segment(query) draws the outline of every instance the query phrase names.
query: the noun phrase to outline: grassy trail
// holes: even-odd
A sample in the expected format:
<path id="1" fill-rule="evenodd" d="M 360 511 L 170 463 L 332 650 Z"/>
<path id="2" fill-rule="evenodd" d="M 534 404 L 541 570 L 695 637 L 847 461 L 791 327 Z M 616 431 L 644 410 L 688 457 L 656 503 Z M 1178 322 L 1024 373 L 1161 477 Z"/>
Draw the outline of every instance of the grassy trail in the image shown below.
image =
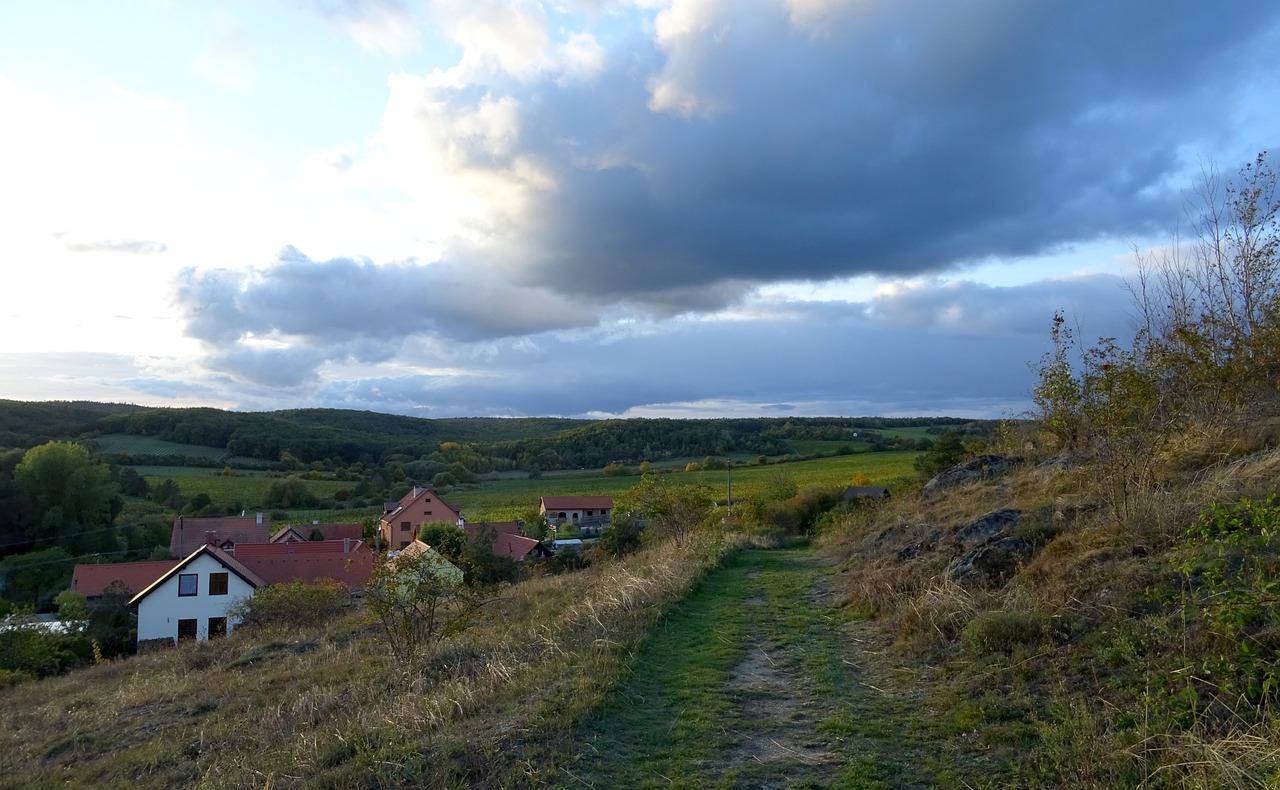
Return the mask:
<path id="1" fill-rule="evenodd" d="M 582 728 L 577 760 L 563 766 L 562 787 L 609 787 L 931 787 L 954 780 L 930 755 L 911 685 L 860 632 L 871 626 L 842 618 L 823 593 L 827 571 L 808 548 L 744 551 L 710 577 L 670 615 L 637 655 L 634 674 Z"/>

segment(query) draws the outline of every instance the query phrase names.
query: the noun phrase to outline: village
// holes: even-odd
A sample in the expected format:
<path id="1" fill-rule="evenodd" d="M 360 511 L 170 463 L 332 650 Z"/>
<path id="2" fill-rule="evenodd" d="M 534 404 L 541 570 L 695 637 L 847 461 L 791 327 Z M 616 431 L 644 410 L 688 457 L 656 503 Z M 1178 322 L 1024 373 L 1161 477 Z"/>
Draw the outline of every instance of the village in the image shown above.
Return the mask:
<path id="1" fill-rule="evenodd" d="M 611 496 L 541 496 L 538 513 L 548 526 L 548 538 L 526 536 L 524 522 L 467 522 L 461 513 L 426 487 L 415 486 L 398 501 L 388 502 L 370 537 L 359 523 L 319 523 L 288 525 L 273 531 L 270 519 L 259 513 L 237 517 L 205 518 L 178 516 L 172 524 L 169 560 L 75 565 L 70 589 L 92 603 L 109 593 L 128 596 L 128 606 L 137 611 L 137 642 L 139 649 L 221 637 L 235 630 L 237 605 L 268 584 L 337 584 L 357 595 L 365 588 L 379 564 L 394 566 L 411 557 L 427 557 L 435 573 L 461 584 L 464 572 L 418 535 L 424 525 L 453 524 L 463 535 L 487 541 L 494 556 L 520 563 L 591 541 L 611 522 L 614 504 Z"/>

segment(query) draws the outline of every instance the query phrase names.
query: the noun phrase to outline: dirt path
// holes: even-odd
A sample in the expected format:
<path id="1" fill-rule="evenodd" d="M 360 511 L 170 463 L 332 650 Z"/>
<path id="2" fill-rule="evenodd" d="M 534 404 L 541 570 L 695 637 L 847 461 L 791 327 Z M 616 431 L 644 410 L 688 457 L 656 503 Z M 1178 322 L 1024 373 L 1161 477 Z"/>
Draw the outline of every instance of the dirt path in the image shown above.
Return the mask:
<path id="1" fill-rule="evenodd" d="M 843 619 L 826 592 L 827 571 L 807 549 L 744 552 L 710 577 L 667 620 L 636 657 L 634 672 L 599 713 L 582 728 L 578 758 L 564 767 L 563 787 L 730 787 L 737 788 L 842 787 L 937 787 L 936 759 L 928 748 L 910 675 L 890 658 L 874 625 Z"/>

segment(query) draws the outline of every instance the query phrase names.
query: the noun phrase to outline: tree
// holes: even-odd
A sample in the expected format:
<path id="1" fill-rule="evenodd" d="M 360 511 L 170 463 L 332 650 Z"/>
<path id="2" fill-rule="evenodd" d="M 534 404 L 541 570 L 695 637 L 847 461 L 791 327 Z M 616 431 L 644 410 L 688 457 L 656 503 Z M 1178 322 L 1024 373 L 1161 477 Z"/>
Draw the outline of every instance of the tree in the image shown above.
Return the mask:
<path id="1" fill-rule="evenodd" d="M 461 630 L 475 610 L 490 600 L 494 593 L 493 588 L 476 588 L 463 583 L 442 568 L 438 558 L 429 552 L 407 557 L 397 557 L 395 562 L 378 565 L 367 586 L 365 598 L 367 607 L 382 628 L 392 654 L 404 665 L 412 662 L 424 646 L 433 640 Z"/>
<path id="2" fill-rule="evenodd" d="M 63 545 L 75 553 L 110 547 L 113 538 L 100 529 L 111 524 L 115 514 L 117 488 L 110 478 L 110 470 L 107 465 L 93 460 L 85 448 L 69 442 L 50 442 L 27 451 L 14 471 L 14 483 L 32 504 L 38 530 L 35 536 L 39 543 Z"/>
<path id="3" fill-rule="evenodd" d="M 42 609 L 51 608 L 51 603 L 56 594 L 69 585 L 74 559 L 66 549 L 59 545 L 47 549 L 9 556 L 0 562 L 0 577 L 5 581 L 5 597 L 16 603 Z"/>
<path id="4" fill-rule="evenodd" d="M 273 482 L 265 498 L 264 505 L 269 508 L 280 508 L 284 509 L 306 507 L 313 507 L 318 504 L 317 498 L 311 494 L 303 480 L 295 476 L 290 476 L 284 479 Z"/>
<path id="5" fill-rule="evenodd" d="M 656 475 L 652 474 L 642 477 L 640 482 L 621 497 L 622 503 L 614 512 L 635 512 L 649 521 L 649 530 L 657 536 L 670 537 L 679 545 L 688 534 L 699 528 L 709 520 L 712 500 L 711 490 L 706 485 L 691 485 L 672 483 Z"/>
<path id="6" fill-rule="evenodd" d="M 443 556 L 456 564 L 462 556 L 466 533 L 455 524 L 447 522 L 435 522 L 422 525 L 418 534 L 420 540 L 433 548 Z"/>
<path id="7" fill-rule="evenodd" d="M 922 477 L 928 479 L 957 464 L 965 457 L 966 450 L 963 440 L 963 434 L 958 428 L 947 428 L 941 434 L 931 449 L 915 458 L 912 465 Z"/>
<path id="8" fill-rule="evenodd" d="M 638 550 L 643 544 L 643 523 L 631 513 L 616 510 L 609 525 L 603 530 L 597 545 L 610 556 L 620 557 Z"/>

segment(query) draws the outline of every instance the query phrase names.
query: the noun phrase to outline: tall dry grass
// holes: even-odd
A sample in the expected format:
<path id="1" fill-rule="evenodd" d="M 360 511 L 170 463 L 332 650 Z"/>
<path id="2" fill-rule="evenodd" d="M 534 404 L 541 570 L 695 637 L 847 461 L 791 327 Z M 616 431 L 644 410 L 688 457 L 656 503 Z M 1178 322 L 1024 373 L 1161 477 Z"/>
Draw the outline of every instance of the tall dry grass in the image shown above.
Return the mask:
<path id="1" fill-rule="evenodd" d="M 579 573 L 534 579 L 509 589 L 462 636 L 433 643 L 414 666 L 395 665 L 377 632 L 360 611 L 350 612 L 319 631 L 292 628 L 240 629 L 226 639 L 141 656 L 0 692 L 0 704 L 9 714 L 0 721 L 0 785 L 18 787 L 57 783 L 103 786 L 310 787 L 395 786 L 496 786 L 553 781 L 559 757 L 567 753 L 573 726 L 628 672 L 628 658 L 664 613 L 740 543 L 740 539 L 704 536 L 678 547 L 668 543 Z"/>

